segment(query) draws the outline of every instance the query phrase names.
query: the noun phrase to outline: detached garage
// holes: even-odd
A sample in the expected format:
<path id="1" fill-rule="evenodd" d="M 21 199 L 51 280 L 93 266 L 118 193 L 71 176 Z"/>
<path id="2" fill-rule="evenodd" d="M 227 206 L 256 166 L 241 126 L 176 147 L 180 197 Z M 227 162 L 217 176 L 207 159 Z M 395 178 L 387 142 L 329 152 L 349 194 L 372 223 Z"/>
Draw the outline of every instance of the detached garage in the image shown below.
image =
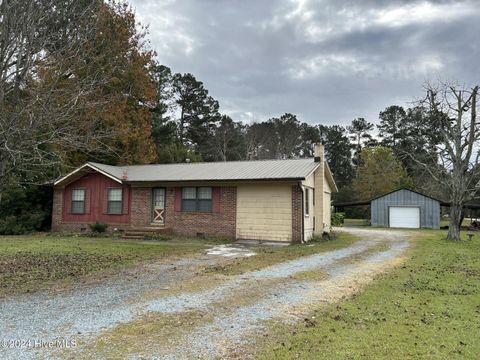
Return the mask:
<path id="1" fill-rule="evenodd" d="M 404 188 L 386 194 L 371 200 L 371 225 L 378 227 L 407 228 L 427 228 L 438 229 L 440 221 L 440 201 L 420 193 Z"/>

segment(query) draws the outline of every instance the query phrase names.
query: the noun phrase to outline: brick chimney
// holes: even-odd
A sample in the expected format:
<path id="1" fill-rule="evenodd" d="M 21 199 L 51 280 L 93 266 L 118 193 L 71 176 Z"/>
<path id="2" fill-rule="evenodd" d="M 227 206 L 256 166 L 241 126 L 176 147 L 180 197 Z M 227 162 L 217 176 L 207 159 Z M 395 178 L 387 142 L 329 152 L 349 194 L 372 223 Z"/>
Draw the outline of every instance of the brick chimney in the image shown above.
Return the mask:
<path id="1" fill-rule="evenodd" d="M 323 160 L 324 162 L 324 147 L 322 144 L 318 143 L 316 143 L 314 149 L 314 161 L 316 162 L 320 162 Z"/>
<path id="2" fill-rule="evenodd" d="M 322 235 L 325 229 L 325 225 L 327 221 L 326 216 L 324 213 L 324 183 L 325 179 L 324 175 L 325 169 L 325 162 L 324 147 L 321 143 L 316 143 L 314 150 L 314 161 L 319 164 L 318 168 L 314 173 L 314 182 L 315 186 L 314 197 L 314 234 L 318 236 Z"/>

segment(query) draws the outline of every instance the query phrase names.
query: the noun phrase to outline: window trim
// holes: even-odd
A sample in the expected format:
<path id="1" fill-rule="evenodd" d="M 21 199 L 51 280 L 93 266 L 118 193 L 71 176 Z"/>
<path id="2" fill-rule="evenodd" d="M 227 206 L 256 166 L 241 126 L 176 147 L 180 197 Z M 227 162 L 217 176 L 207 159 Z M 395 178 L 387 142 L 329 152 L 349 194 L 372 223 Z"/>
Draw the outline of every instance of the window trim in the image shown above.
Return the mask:
<path id="1" fill-rule="evenodd" d="M 181 212 L 196 213 L 212 213 L 213 211 L 213 187 L 211 186 L 185 186 L 181 188 Z M 187 188 L 191 188 L 195 189 L 195 198 L 189 199 L 184 199 L 183 194 L 184 196 L 184 189 Z M 210 197 L 209 199 L 201 198 L 198 197 L 199 192 L 199 188 L 209 188 L 210 190 Z M 193 210 L 185 209 L 184 202 L 185 201 L 194 201 L 195 203 L 195 209 Z M 209 210 L 200 210 L 200 204 L 205 201 L 209 201 L 210 202 L 210 206 Z"/>
<path id="2" fill-rule="evenodd" d="M 86 199 L 86 188 L 82 187 L 77 187 L 79 188 L 72 188 L 71 193 L 71 202 L 70 213 L 76 215 L 84 215 L 86 212 L 86 205 L 85 207 Z M 75 200 L 73 200 L 73 194 L 75 190 L 82 190 L 83 192 L 83 201 Z M 76 203 L 83 203 L 82 211 L 81 212 L 73 211 L 74 207 L 73 204 Z"/>
<path id="3" fill-rule="evenodd" d="M 305 216 L 308 217 L 309 217 L 310 213 L 310 190 L 307 186 L 307 188 L 305 188 Z"/>
<path id="4" fill-rule="evenodd" d="M 123 198 L 124 192 L 122 187 L 108 187 L 107 190 L 107 214 L 110 215 L 123 215 Z M 111 190 L 120 190 L 121 192 L 121 200 L 109 200 L 109 195 Z M 110 204 L 111 202 L 118 203 L 122 204 L 121 205 L 120 208 L 120 212 L 111 212 Z"/>

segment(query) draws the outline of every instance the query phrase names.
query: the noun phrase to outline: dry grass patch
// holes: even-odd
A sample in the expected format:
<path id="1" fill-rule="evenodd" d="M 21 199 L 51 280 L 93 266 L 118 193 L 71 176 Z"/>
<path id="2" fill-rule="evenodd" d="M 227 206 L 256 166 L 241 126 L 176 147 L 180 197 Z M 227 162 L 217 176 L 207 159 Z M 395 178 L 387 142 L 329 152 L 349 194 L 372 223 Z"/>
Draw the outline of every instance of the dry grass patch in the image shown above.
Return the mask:
<path id="1" fill-rule="evenodd" d="M 159 356 L 168 354 L 168 348 L 178 346 L 178 341 L 184 336 L 198 326 L 211 322 L 212 318 L 212 314 L 197 310 L 178 313 L 165 314 L 155 313 L 151 313 L 142 316 L 138 319 L 125 324 L 120 325 L 111 330 L 104 332 L 92 344 L 79 344 L 85 350 L 74 353 L 74 358 L 79 359 L 90 359 L 94 358 L 111 359 L 121 359 L 128 358 L 129 355 L 135 355 L 136 358 L 141 358 L 155 353 Z M 70 355 L 65 353 L 64 356 L 68 358 Z"/>

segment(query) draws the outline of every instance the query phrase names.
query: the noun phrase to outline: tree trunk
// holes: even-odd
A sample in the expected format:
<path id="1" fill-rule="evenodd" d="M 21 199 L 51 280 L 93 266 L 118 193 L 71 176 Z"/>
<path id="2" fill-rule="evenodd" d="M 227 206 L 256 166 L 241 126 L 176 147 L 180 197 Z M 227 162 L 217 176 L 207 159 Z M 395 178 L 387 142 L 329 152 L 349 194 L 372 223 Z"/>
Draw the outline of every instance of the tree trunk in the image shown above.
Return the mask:
<path id="1" fill-rule="evenodd" d="M 450 212 L 450 219 L 449 228 L 447 236 L 447 240 L 461 241 L 460 240 L 460 225 L 462 217 L 462 208 L 463 208 L 462 204 L 456 204 L 452 203 L 451 205 Z"/>
<path id="2" fill-rule="evenodd" d="M 182 105 L 180 121 L 179 126 L 179 135 L 180 141 L 183 145 L 184 143 L 184 109 Z"/>
<path id="3" fill-rule="evenodd" d="M 463 221 L 466 215 L 466 209 L 463 209 L 461 213 L 461 215 L 460 220 L 458 226 L 459 224 L 459 228 L 461 228 Z"/>

